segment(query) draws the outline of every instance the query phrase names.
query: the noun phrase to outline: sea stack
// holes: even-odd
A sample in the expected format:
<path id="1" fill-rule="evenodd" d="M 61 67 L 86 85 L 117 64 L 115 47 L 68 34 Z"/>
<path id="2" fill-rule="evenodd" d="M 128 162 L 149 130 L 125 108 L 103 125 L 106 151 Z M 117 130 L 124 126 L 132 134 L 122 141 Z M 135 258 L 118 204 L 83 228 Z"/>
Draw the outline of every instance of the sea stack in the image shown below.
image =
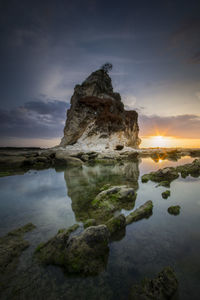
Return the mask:
<path id="1" fill-rule="evenodd" d="M 122 102 L 120 94 L 113 91 L 112 82 L 108 72 L 102 68 L 94 72 L 80 85 L 76 85 L 74 89 L 74 93 L 71 98 L 71 106 L 67 113 L 67 118 L 64 130 L 64 136 L 61 141 L 60 146 L 66 148 L 71 147 L 76 149 L 89 151 L 116 150 L 120 150 L 125 147 L 138 148 L 140 141 L 138 135 L 139 131 L 138 120 L 138 115 L 136 111 L 132 110 L 126 111 Z"/>

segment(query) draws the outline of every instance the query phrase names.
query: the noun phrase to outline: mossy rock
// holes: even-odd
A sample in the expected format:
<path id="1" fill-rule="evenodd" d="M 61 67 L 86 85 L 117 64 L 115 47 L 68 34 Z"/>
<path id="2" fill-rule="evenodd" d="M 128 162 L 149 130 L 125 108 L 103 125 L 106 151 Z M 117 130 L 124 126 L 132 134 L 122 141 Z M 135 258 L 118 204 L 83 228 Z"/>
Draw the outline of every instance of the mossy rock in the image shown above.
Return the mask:
<path id="1" fill-rule="evenodd" d="M 180 213 L 180 208 L 182 208 L 178 205 L 176 206 L 172 206 L 168 208 L 168 213 L 174 215 L 179 215 Z"/>
<path id="2" fill-rule="evenodd" d="M 133 222 L 135 222 L 144 218 L 148 218 L 152 215 L 153 207 L 153 203 L 150 199 L 149 201 L 142 205 L 137 209 L 131 213 L 127 216 L 126 217 L 126 223 L 127 225 Z"/>
<path id="3" fill-rule="evenodd" d="M 160 169 L 158 171 L 149 173 L 150 174 L 144 174 L 141 179 L 142 179 L 142 182 L 148 182 L 150 180 L 156 182 L 162 182 L 166 181 L 170 183 L 171 182 L 179 177 L 178 170 L 177 172 L 176 168 L 170 167 L 166 167 L 168 168 Z"/>
<path id="4" fill-rule="evenodd" d="M 151 179 L 150 174 L 144 174 L 141 178 L 142 183 L 146 183 Z"/>
<path id="5" fill-rule="evenodd" d="M 170 187 L 170 182 L 168 181 L 161 181 L 157 186 L 157 187 L 161 186 L 170 188 L 168 187 Z"/>
<path id="6" fill-rule="evenodd" d="M 135 204 L 135 200 L 137 195 L 133 188 L 131 188 L 124 186 L 114 186 L 99 193 L 91 203 L 91 207 L 92 207 L 90 211 L 92 216 L 97 220 L 99 220 L 103 222 L 109 219 L 113 216 L 114 212 L 119 210 L 123 208 L 126 209 L 133 209 L 133 208 Z"/>
<path id="7" fill-rule="evenodd" d="M 171 194 L 170 190 L 165 190 L 167 191 L 162 192 L 162 195 L 163 199 L 167 199 L 170 195 Z"/>
<path id="8" fill-rule="evenodd" d="M 174 270 L 170 267 L 165 267 L 154 279 L 150 279 L 146 278 L 138 285 L 134 285 L 132 288 L 129 299 L 132 300 L 138 300 L 142 299 L 149 300 L 154 300 L 152 299 L 159 300 L 172 299 L 178 288 L 178 281 L 175 274 Z"/>
<path id="9" fill-rule="evenodd" d="M 107 221 L 105 224 L 107 227 L 110 233 L 110 236 L 112 236 L 119 232 L 119 231 L 124 230 L 124 229 L 126 226 L 126 219 L 124 215 L 122 214 L 119 215 L 114 217 Z"/>
<path id="10" fill-rule="evenodd" d="M 0 238 L 0 280 L 1 284 L 0 286 L 0 290 L 7 286 L 8 283 L 6 278 L 13 274 L 14 271 L 17 266 L 21 253 L 28 247 L 29 247 L 29 242 L 23 239 L 24 235 L 24 234 L 34 229 L 35 227 L 36 226 L 31 223 L 29 223 L 21 227 L 10 232 L 5 236 Z"/>
<path id="11" fill-rule="evenodd" d="M 41 263 L 46 264 L 64 265 L 66 262 L 65 248 L 67 244 L 70 234 L 79 228 L 79 224 L 75 224 L 67 229 L 62 229 L 58 230 L 58 232 L 55 236 L 45 243 L 40 243 L 36 248 L 34 252 L 34 255 Z"/>
<path id="12" fill-rule="evenodd" d="M 92 226 L 96 226 L 97 224 L 95 219 L 89 219 L 85 221 L 84 224 L 84 228 L 86 228 Z"/>
<path id="13" fill-rule="evenodd" d="M 108 245 L 109 235 L 109 231 L 105 225 L 101 225 L 97 226 L 91 226 L 85 229 L 81 234 L 74 236 L 70 236 L 72 229 L 70 228 L 57 234 L 57 235 L 44 244 L 39 244 L 35 251 L 35 256 L 38 260 L 44 264 L 58 265 L 64 268 L 66 272 L 78 274 L 83 275 L 92 275 L 97 274 L 105 268 L 107 262 L 109 250 Z"/>

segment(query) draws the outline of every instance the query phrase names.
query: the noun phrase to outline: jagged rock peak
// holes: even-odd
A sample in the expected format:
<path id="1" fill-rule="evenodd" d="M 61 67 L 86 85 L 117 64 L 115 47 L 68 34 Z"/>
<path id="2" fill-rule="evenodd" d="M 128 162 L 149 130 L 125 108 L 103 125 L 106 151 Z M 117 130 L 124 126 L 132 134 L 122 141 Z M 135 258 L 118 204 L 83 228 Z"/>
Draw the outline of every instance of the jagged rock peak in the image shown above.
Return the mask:
<path id="1" fill-rule="evenodd" d="M 102 69 L 99 69 L 91 74 L 81 85 L 75 85 L 74 93 L 71 99 L 71 106 L 67 113 L 67 118 L 64 130 L 64 136 L 61 142 L 60 146 L 65 147 L 69 145 L 73 145 L 83 150 L 86 149 L 90 150 L 107 149 L 115 148 L 117 145 L 128 146 L 137 148 L 140 142 L 138 135 L 139 128 L 137 121 L 138 116 L 136 111 L 125 111 L 123 103 L 122 103 L 120 94 L 113 92 L 112 82 L 110 77 L 106 71 Z"/>

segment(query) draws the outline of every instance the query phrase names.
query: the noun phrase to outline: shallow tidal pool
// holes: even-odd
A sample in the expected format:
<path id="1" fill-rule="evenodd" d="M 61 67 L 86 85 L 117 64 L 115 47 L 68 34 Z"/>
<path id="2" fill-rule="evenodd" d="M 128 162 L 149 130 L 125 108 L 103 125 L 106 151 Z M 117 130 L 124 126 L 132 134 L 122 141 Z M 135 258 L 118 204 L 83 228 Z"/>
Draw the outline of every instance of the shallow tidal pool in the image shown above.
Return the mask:
<path id="1" fill-rule="evenodd" d="M 168 166 L 173 166 L 192 162 L 194 158 L 184 157 L 176 162 L 165 160 L 156 163 L 150 158 L 144 158 L 137 162 L 126 162 L 118 164 L 97 164 L 93 166 L 85 166 L 81 169 L 77 168 L 69 169 L 58 172 L 53 169 L 38 171 L 30 171 L 24 174 L 0 178 L 0 236 L 4 235 L 10 231 L 29 222 L 35 224 L 37 228 L 31 232 L 26 234 L 25 238 L 30 242 L 30 247 L 22 253 L 17 270 L 10 280 L 8 288 L 3 292 L 1 299 L 117 299 L 128 299 L 130 290 L 133 285 L 140 282 L 144 277 L 153 277 L 165 267 L 169 265 L 173 267 L 179 281 L 179 290 L 173 299 L 199 299 L 200 287 L 200 178 L 188 177 L 184 179 L 180 177 L 171 183 L 171 196 L 167 199 L 163 199 L 161 193 L 167 189 L 163 187 L 156 187 L 157 184 L 152 182 L 141 183 L 141 175 Z M 149 199 L 153 201 L 153 215 L 149 218 L 131 224 L 126 227 L 126 232 L 117 239 L 109 244 L 110 252 L 105 270 L 98 275 L 93 277 L 70 276 L 64 273 L 61 268 L 50 266 L 44 268 L 31 259 L 34 250 L 39 243 L 46 241 L 57 233 L 58 229 L 71 226 L 75 223 L 81 224 L 87 219 L 96 216 L 91 216 L 88 210 L 89 205 L 99 191 L 101 187 L 107 183 L 114 185 L 127 185 L 134 188 L 137 192 L 137 197 L 135 202 L 129 210 L 125 207 L 120 211 L 126 215 Z M 171 205 L 180 205 L 181 209 L 179 216 L 170 215 L 167 210 Z"/>

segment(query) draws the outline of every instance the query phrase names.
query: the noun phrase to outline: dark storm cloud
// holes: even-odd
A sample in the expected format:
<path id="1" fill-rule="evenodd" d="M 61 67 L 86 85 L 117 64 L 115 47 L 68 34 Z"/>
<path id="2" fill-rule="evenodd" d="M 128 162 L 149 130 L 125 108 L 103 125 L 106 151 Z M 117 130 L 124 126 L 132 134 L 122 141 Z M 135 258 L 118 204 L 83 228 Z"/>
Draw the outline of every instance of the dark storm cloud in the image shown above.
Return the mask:
<path id="1" fill-rule="evenodd" d="M 162 117 L 155 115 L 149 116 L 141 115 L 139 119 L 140 131 L 140 132 L 142 136 L 155 135 L 158 133 L 163 134 L 167 136 L 174 136 L 182 138 L 195 138 L 199 139 L 200 137 L 200 116 L 196 115 L 180 115 L 176 116 Z"/>
<path id="2" fill-rule="evenodd" d="M 199 17 L 197 18 L 190 18 L 182 22 L 178 29 L 172 34 L 171 39 L 171 43 L 172 47 L 176 48 L 180 51 L 179 52 L 180 55 L 185 57 L 188 62 L 196 64 L 200 63 L 200 19 Z"/>
<path id="3" fill-rule="evenodd" d="M 58 137 L 62 136 L 62 134 L 66 117 L 66 109 L 70 106 L 66 102 L 55 100 L 48 99 L 48 103 L 40 100 L 27 102 L 24 105 L 11 110 L 0 110 L 0 137 L 9 137 L 32 138 L 51 138 Z"/>

